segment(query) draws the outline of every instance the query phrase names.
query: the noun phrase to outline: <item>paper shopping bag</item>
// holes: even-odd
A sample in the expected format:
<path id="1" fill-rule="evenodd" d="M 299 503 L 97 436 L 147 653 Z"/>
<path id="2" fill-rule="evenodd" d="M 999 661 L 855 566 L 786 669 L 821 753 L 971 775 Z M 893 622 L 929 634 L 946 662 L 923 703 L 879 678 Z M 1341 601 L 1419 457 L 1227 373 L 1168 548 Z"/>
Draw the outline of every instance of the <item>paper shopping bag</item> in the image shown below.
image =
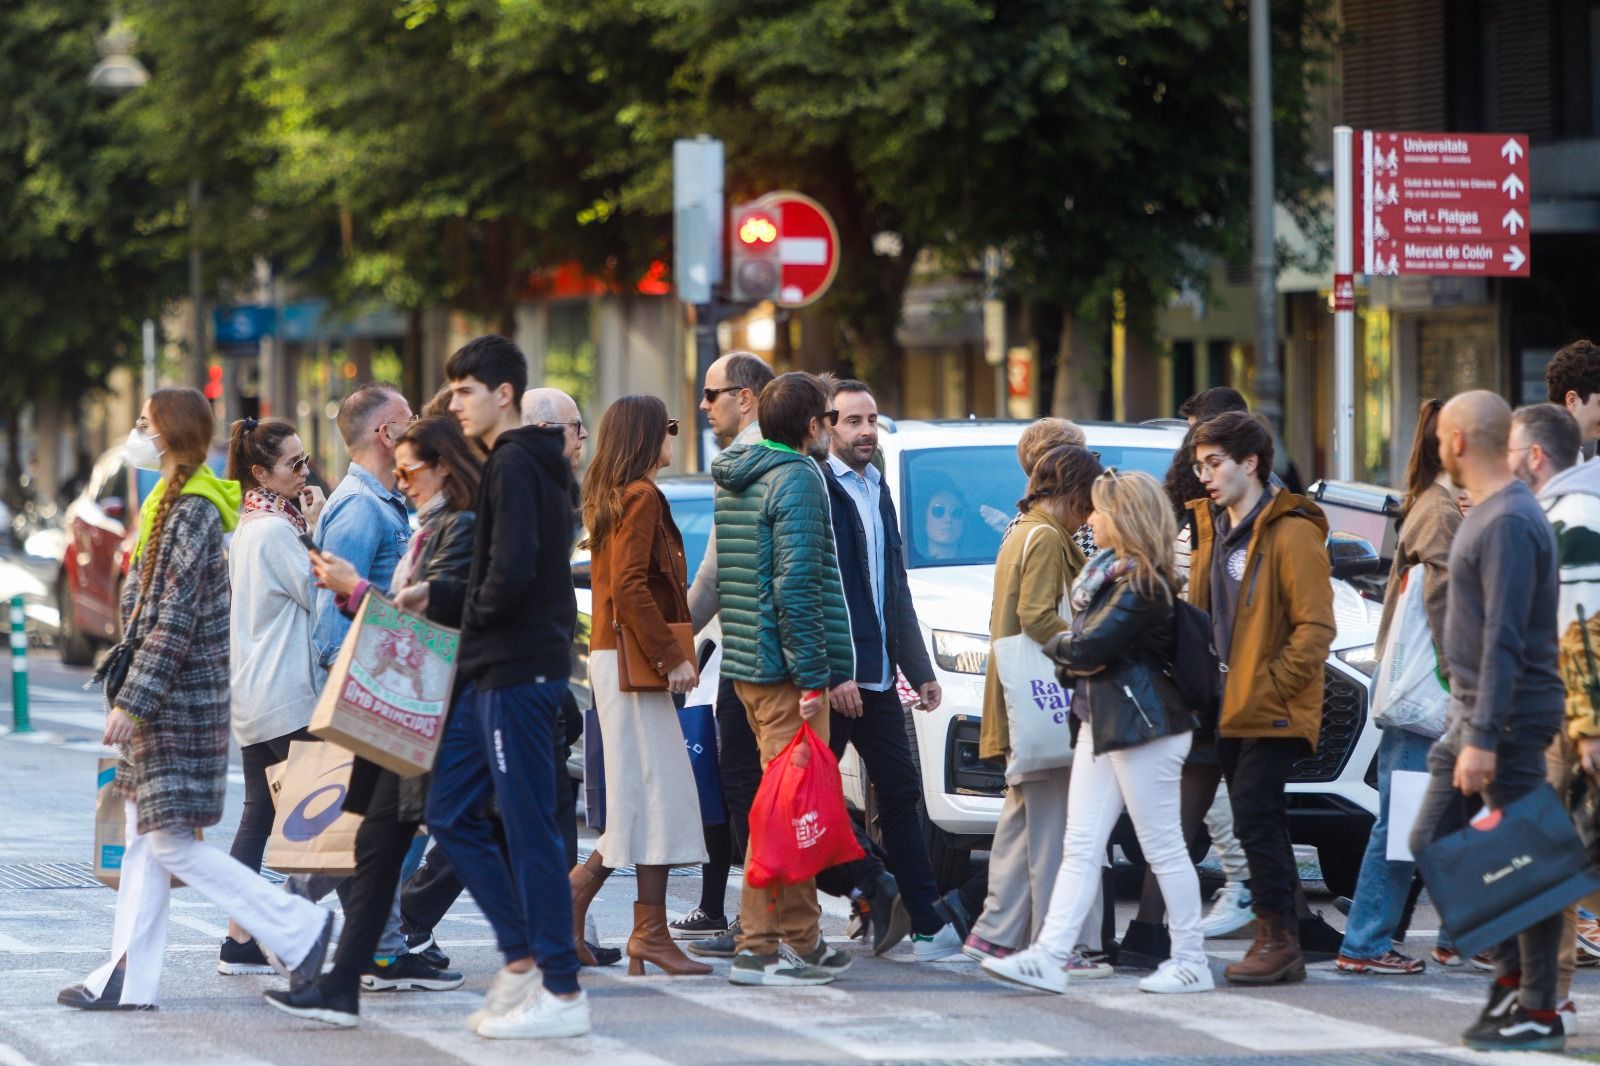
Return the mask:
<path id="1" fill-rule="evenodd" d="M 330 672 L 308 729 L 312 735 L 337 744 L 405 778 L 431 771 L 443 733 L 460 643 L 459 632 L 402 609 L 377 592 L 367 592 Z"/>
<path id="2" fill-rule="evenodd" d="M 286 873 L 315 873 L 342 876 L 355 872 L 355 837 L 362 818 L 341 810 L 348 788 L 354 755 L 334 743 L 294 741 L 280 773 L 268 779 L 276 808 L 273 830 L 263 860 L 265 866 Z"/>
<path id="3" fill-rule="evenodd" d="M 94 852 L 94 877 L 114 890 L 119 888 L 122 863 L 126 848 L 126 824 L 125 799 L 115 787 L 118 763 L 118 758 L 109 757 L 98 759 Z M 173 888 L 183 887 L 183 882 L 174 876 L 170 881 Z M 203 836 L 197 829 L 195 833 L 197 839 Z"/>

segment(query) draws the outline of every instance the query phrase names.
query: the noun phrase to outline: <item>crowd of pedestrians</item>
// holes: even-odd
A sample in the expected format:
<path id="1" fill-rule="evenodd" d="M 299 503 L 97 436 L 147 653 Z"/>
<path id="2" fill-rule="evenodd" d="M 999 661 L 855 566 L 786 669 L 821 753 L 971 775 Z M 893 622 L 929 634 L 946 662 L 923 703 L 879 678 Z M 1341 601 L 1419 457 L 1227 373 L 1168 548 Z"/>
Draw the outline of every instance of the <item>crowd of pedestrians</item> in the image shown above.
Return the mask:
<path id="1" fill-rule="evenodd" d="M 1254 924 L 1249 950 L 1222 975 L 1239 986 L 1303 981 L 1308 956 L 1353 974 L 1410 976 L 1428 965 L 1401 950 L 1420 886 L 1414 863 L 1390 857 L 1393 774 L 1430 774 L 1409 843 L 1420 854 L 1476 813 L 1600 770 L 1600 469 L 1587 460 L 1600 436 L 1600 349 L 1583 341 L 1560 351 L 1547 372 L 1550 402 L 1517 410 L 1482 390 L 1421 405 L 1377 646 L 1387 656 L 1407 581 L 1421 581 L 1422 613 L 1449 709 L 1439 731 L 1387 725 L 1377 753 L 1379 808 L 1342 938 L 1307 908 L 1291 841 L 1285 781 L 1320 739 L 1324 663 L 1336 632 L 1326 518 L 1237 391 L 1213 388 L 1183 405 L 1191 426 L 1164 481 L 1103 465 L 1072 422 L 1045 418 L 1024 431 L 1017 452 L 1028 486 L 1013 515 L 986 507 L 979 516 L 999 534 L 979 754 L 1004 768 L 1005 796 L 985 873 L 942 895 L 919 824 L 920 775 L 905 732 L 906 707 L 931 712 L 943 699 L 909 592 L 900 519 L 879 467 L 878 404 L 866 384 L 797 372 L 778 376 L 755 354 L 734 352 L 710 365 L 700 407 L 724 448 L 712 463 L 715 526 L 695 575 L 657 474 L 672 463 L 681 423 L 657 397 L 624 396 L 603 412 L 587 472 L 578 476 L 588 431 L 571 396 L 528 385 L 526 359 L 509 339 L 487 335 L 457 350 L 421 420 L 396 388 L 366 384 L 346 398 L 336 419 L 351 465 L 328 499 L 308 484 L 308 457 L 294 425 L 245 418 L 231 426 L 225 479 L 205 464 L 215 427 L 209 403 L 193 389 L 154 392 L 126 444 L 129 463 L 162 476 L 143 508 L 123 606 L 126 654 L 107 664 L 107 743 L 119 745 L 128 834 L 109 959 L 59 1000 L 90 1011 L 155 1009 L 174 877 L 230 914 L 218 971 L 288 975 L 267 1001 L 294 1015 L 355 1026 L 363 990 L 460 988 L 432 928 L 464 889 L 487 917 L 503 960 L 469 1026 L 485 1039 L 569 1037 L 592 1028 L 580 969 L 619 961 L 596 937 L 587 910 L 619 866 L 637 870 L 629 974 L 708 975 L 703 958 L 730 958 L 733 984 L 779 987 L 832 983 L 854 958 L 821 936 L 819 890 L 850 900 L 853 932 L 877 955 L 908 939 L 917 962 L 967 953 L 1001 981 L 1059 994 L 1121 966 L 1152 970 L 1138 986 L 1155 995 L 1213 991 L 1205 938 Z M 259 876 L 274 818 L 267 774 L 299 742 L 367 589 L 462 634 L 455 691 L 432 773 L 408 779 L 357 757 L 344 808 L 361 815 L 353 877 L 292 877 L 286 892 Z M 806 725 L 835 752 L 856 749 L 876 789 L 878 842 L 861 837 L 864 857 L 801 882 L 742 888 L 737 916 L 725 913 L 730 868 L 750 855 L 749 813 L 765 769 Z M 1494 970 L 1488 1003 L 1463 1039 L 1479 1048 L 1558 1048 L 1577 1016 L 1569 991 L 1576 965 L 1600 957 L 1600 920 L 1574 904 L 1469 960 L 1441 929 L 1431 960 Z M 565 758 L 582 720 L 568 690 L 577 614 L 569 557 L 580 536 L 593 557 L 588 670 L 605 769 L 605 831 L 581 864 Z M 717 619 L 723 648 L 714 712 L 724 820 L 706 825 L 677 713 L 704 667 L 691 636 Z M 1128 814 L 1147 868 L 1139 913 L 1118 943 L 1105 864 L 1112 830 Z M 1065 709 L 1059 742 L 1012 724 L 1018 673 L 1038 662 Z M 230 856 L 196 838 L 222 816 L 229 732 L 242 749 L 246 799 Z M 701 866 L 700 905 L 673 921 L 666 912 L 669 869 Z M 1194 865 L 1214 844 L 1228 881 L 1206 917 Z M 314 901 L 337 890 L 346 919 L 335 948 L 332 915 Z"/>

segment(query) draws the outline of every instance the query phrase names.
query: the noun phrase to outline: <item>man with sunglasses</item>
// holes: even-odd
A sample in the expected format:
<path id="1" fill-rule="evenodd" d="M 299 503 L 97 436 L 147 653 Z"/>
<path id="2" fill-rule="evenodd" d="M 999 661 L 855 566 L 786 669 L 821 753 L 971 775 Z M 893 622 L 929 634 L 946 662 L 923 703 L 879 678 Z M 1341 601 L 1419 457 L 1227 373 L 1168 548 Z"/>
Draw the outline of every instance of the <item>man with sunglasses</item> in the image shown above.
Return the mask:
<path id="1" fill-rule="evenodd" d="M 1255 939 L 1243 960 L 1229 965 L 1224 973 L 1232 984 L 1264 984 L 1304 980 L 1305 968 L 1297 919 L 1298 870 L 1291 841 L 1284 789 L 1292 764 L 1315 751 L 1322 717 L 1323 664 L 1335 633 L 1326 518 L 1308 498 L 1270 485 L 1273 445 L 1269 430 L 1257 415 L 1232 411 L 1202 423 L 1193 432 L 1194 472 L 1210 498 L 1189 502 L 1196 529 L 1190 572 L 1189 600 L 1211 614 L 1214 644 L 1224 674 L 1217 752 L 1228 784 L 1237 835 L 1247 856 L 1256 922 Z"/>

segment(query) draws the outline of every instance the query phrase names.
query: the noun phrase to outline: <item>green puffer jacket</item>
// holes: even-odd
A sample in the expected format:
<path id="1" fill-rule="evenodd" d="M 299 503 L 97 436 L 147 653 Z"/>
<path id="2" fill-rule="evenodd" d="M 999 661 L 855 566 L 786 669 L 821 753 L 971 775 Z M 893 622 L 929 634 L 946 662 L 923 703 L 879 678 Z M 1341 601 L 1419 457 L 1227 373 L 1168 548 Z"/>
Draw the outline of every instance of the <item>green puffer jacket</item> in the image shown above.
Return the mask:
<path id="1" fill-rule="evenodd" d="M 736 680 L 765 684 L 789 680 L 804 690 L 825 688 L 854 676 L 854 652 L 849 616 L 836 557 L 825 481 L 814 461 L 796 452 L 763 444 L 735 445 L 717 456 L 711 467 L 716 485 L 715 515 L 723 649 L 722 674 Z"/>

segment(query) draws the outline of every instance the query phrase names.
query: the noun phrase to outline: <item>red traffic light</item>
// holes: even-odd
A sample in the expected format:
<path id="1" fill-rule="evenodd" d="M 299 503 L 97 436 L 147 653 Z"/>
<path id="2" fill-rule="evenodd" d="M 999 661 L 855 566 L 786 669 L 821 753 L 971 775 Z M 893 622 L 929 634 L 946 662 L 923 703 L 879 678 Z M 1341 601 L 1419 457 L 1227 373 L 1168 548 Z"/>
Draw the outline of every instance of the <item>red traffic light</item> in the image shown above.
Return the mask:
<path id="1" fill-rule="evenodd" d="M 744 246 L 754 248 L 769 247 L 775 244 L 779 235 L 777 222 L 772 215 L 761 212 L 755 212 L 744 216 L 737 229 L 737 240 Z"/>
<path id="2" fill-rule="evenodd" d="M 208 379 L 203 391 L 206 398 L 213 401 L 221 398 L 223 390 L 223 367 L 218 364 L 210 364 L 208 368 Z"/>

